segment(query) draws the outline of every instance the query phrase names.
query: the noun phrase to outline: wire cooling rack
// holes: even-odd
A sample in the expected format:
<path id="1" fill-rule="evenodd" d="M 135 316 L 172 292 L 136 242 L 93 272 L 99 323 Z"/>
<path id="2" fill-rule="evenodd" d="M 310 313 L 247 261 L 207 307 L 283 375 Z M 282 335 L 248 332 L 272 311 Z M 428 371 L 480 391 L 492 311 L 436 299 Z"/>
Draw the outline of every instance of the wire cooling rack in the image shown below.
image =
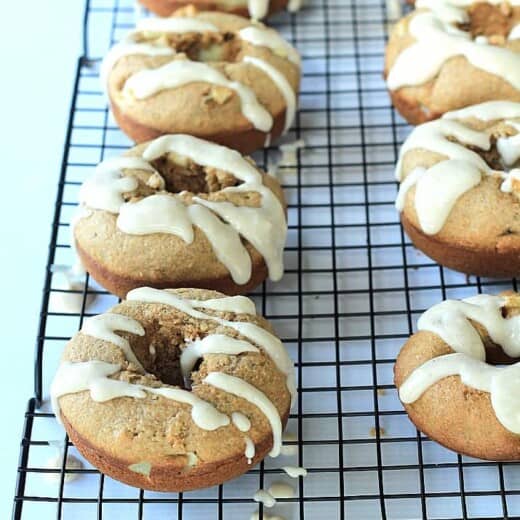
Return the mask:
<path id="1" fill-rule="evenodd" d="M 246 519 L 259 507 L 251 500 L 254 492 L 276 480 L 289 480 L 278 468 L 284 463 L 306 466 L 308 477 L 290 482 L 296 487 L 296 498 L 279 500 L 275 511 L 289 519 L 433 519 L 520 518 L 520 468 L 513 464 L 494 464 L 456 455 L 418 433 L 403 412 L 392 383 L 392 367 L 397 352 L 412 330 L 420 312 L 447 297 L 463 297 L 482 291 L 495 292 L 517 286 L 509 280 L 501 282 L 467 277 L 439 267 L 414 249 L 404 235 L 393 207 L 396 188 L 392 172 L 399 146 L 409 129 L 391 108 L 380 76 L 388 19 L 384 0 L 308 0 L 300 13 L 279 15 L 271 22 L 300 49 L 304 72 L 299 112 L 289 139 L 305 139 L 306 147 L 295 154 L 294 162 L 280 166 L 279 172 L 289 203 L 289 237 L 285 257 L 287 271 L 281 283 L 265 284 L 253 294 L 259 310 L 271 320 L 295 360 L 299 386 L 297 402 L 287 428 L 297 435 L 297 456 L 269 459 L 238 479 L 210 489 L 180 494 L 144 492 L 105 477 L 86 462 L 83 470 L 49 469 L 46 462 L 53 453 L 48 441 L 67 440 L 48 407 L 48 389 L 66 340 L 80 327 L 84 317 L 106 310 L 117 299 L 87 281 L 81 291 L 64 290 L 53 265 L 70 265 L 73 260 L 68 237 L 70 219 L 76 204 L 78 187 L 101 159 L 121 153 L 130 144 L 114 124 L 99 86 L 97 58 L 134 23 L 134 4 L 129 0 L 92 0 L 85 13 L 85 52 L 78 65 L 50 245 L 35 366 L 35 393 L 27 408 L 14 503 L 14 518 L 63 519 Z M 274 146 L 255 157 L 264 165 L 277 158 Z M 62 300 L 77 297 L 78 313 L 63 312 Z M 67 441 L 66 452 L 80 456 Z M 69 481 L 64 477 L 79 473 L 77 480 Z"/>

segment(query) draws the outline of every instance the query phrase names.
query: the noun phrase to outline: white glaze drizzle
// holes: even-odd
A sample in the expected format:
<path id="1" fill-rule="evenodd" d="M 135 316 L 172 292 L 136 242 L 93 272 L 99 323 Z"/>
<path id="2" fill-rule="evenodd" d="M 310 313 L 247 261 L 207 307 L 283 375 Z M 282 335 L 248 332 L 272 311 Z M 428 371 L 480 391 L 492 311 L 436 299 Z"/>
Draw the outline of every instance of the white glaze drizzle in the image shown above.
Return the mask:
<path id="1" fill-rule="evenodd" d="M 244 436 L 245 445 L 245 449 L 244 454 L 248 462 L 248 464 L 251 464 L 256 452 L 255 444 L 254 443 L 250 437 L 246 436 Z"/>
<path id="2" fill-rule="evenodd" d="M 302 8 L 303 2 L 303 0 L 289 0 L 287 8 L 289 12 L 293 13 L 298 11 Z"/>
<path id="3" fill-rule="evenodd" d="M 251 258 L 239 235 L 243 236 L 264 256 L 271 280 L 279 280 L 283 274 L 283 253 L 287 232 L 287 227 L 283 207 L 272 191 L 262 184 L 262 177 L 258 170 L 240 154 L 234 150 L 187 135 L 179 134 L 163 136 L 151 142 L 143 152 L 143 157 L 121 157 L 119 161 L 102 162 L 92 178 L 87 180 L 80 191 L 80 201 L 82 205 L 119 214 L 115 225 L 124 233 L 138 235 L 154 233 L 173 233 L 189 244 L 194 240 L 193 224 L 197 226 L 209 240 L 217 258 L 228 269 L 233 280 L 238 284 L 244 284 L 251 278 L 252 268 Z M 161 176 L 147 161 L 152 161 L 170 152 L 174 152 L 202 166 L 225 170 L 244 183 L 238 186 L 226 188 L 221 192 L 258 192 L 261 197 L 260 207 L 236 206 L 228 201 L 214 202 L 197 197 L 192 198 L 194 203 L 186 207 L 180 196 L 161 192 L 144 198 L 136 202 L 124 202 L 123 194 L 136 189 L 139 184 L 135 178 L 122 176 L 121 169 L 136 168 L 153 172 L 165 183 Z M 218 214 L 226 223 L 214 214 Z"/>
<path id="4" fill-rule="evenodd" d="M 296 478 L 303 477 L 307 476 L 307 472 L 308 473 L 306 469 L 302 467 L 290 466 L 285 466 L 281 468 L 286 474 L 292 478 Z"/>
<path id="5" fill-rule="evenodd" d="M 443 115 L 442 119 L 454 120 L 452 119 L 460 120 L 474 117 L 482 121 L 490 121 L 502 119 L 516 118 L 520 117 L 520 103 L 508 101 L 489 101 L 483 103 L 448 112 Z"/>
<path id="6" fill-rule="evenodd" d="M 299 66 L 301 62 L 300 56 L 296 49 L 288 42 L 276 31 L 264 26 L 252 25 L 244 28 L 238 31 L 238 34 L 241 39 L 255 46 L 261 46 L 269 48 L 276 54 L 287 59 L 296 65 Z"/>
<path id="7" fill-rule="evenodd" d="M 414 183 L 416 185 L 415 204 L 421 229 L 426 233 L 432 235 L 437 233 L 441 230 L 453 207 L 459 198 L 472 188 L 481 182 L 481 173 L 473 164 L 458 160 L 451 160 L 438 163 L 428 169 L 418 168 L 413 171 L 400 186 L 396 206 L 399 211 L 403 211 L 406 193 Z"/>
<path id="8" fill-rule="evenodd" d="M 431 308 L 422 315 L 418 323 L 418 329 L 432 332 L 439 336 L 455 352 L 431 359 L 414 370 L 399 388 L 399 397 L 403 403 L 413 403 L 431 386 L 446 377 L 459 375 L 463 384 L 490 394 L 492 405 L 498 420 L 508 429 L 515 433 L 520 433 L 520 416 L 517 412 L 518 408 L 517 397 L 520 390 L 520 363 L 504 368 L 499 368 L 485 363 L 485 347 L 480 335 L 469 320 L 479 323 L 486 329 L 492 341 L 500 346 L 509 357 L 518 357 L 520 353 L 520 315 L 507 318 L 502 317 L 502 308 L 505 303 L 504 298 L 486 295 L 480 295 L 460 301 L 447 300 Z"/>
<path id="9" fill-rule="evenodd" d="M 203 379 L 205 383 L 242 398 L 248 401 L 260 409 L 267 419 L 271 426 L 273 438 L 273 446 L 270 452 L 270 457 L 275 457 L 279 455 L 281 444 L 282 425 L 280 416 L 277 409 L 265 394 L 252 385 L 237 377 L 218 372 L 212 372 Z"/>
<path id="10" fill-rule="evenodd" d="M 85 272 L 80 263 L 76 262 L 74 266 L 53 264 L 50 269 L 53 274 L 52 281 L 52 288 L 49 299 L 49 308 L 52 312 L 73 313 L 80 313 L 83 307 L 86 309 L 94 302 L 96 295 L 88 291 L 85 293 L 85 302 L 83 302 L 83 292 L 85 288 L 86 282 Z M 74 215 L 70 225 L 72 229 L 74 226 L 73 220 L 77 217 Z"/>
<path id="11" fill-rule="evenodd" d="M 242 432 L 246 432 L 250 430 L 251 426 L 251 422 L 247 416 L 240 412 L 233 412 L 231 415 L 231 419 L 234 426 Z"/>
<path id="12" fill-rule="evenodd" d="M 298 451 L 298 446 L 295 444 L 283 444 L 281 448 L 280 454 L 286 456 L 293 456 L 297 455 Z M 297 436 L 291 432 L 283 432 L 282 439 L 284 443 L 287 441 L 293 441 L 293 442 L 298 440 Z"/>
<path id="13" fill-rule="evenodd" d="M 173 234 L 179 237 L 188 244 L 192 243 L 194 238 L 192 223 L 185 205 L 178 197 L 167 193 L 158 193 L 141 199 L 135 202 L 131 202 L 121 205 L 116 223 L 117 227 L 126 234 L 145 235 L 156 233 L 162 233 Z"/>
<path id="14" fill-rule="evenodd" d="M 287 231 L 285 225 L 281 224 L 285 222 L 284 211 L 279 201 L 272 191 L 263 185 L 245 183 L 238 186 L 223 189 L 221 193 L 246 193 L 250 191 L 257 191 L 262 197 L 261 207 L 237 206 L 228 201 L 217 202 L 197 197 L 192 197 L 195 202 L 210 209 L 233 227 L 236 231 L 250 242 L 264 258 L 268 269 L 270 279 L 277 282 L 282 278 L 284 270 L 283 261 L 283 249 L 285 245 Z"/>
<path id="15" fill-rule="evenodd" d="M 295 493 L 294 488 L 288 484 L 284 482 L 274 482 L 268 489 L 269 494 L 276 499 L 294 498 Z"/>
<path id="16" fill-rule="evenodd" d="M 52 469 L 59 469 L 60 472 L 45 473 L 45 478 L 52 481 L 61 481 L 61 470 L 63 467 L 63 460 L 65 448 L 65 442 L 60 440 L 51 440 L 47 442 L 55 451 L 55 455 L 48 459 L 45 464 L 45 468 Z M 68 452 L 65 463 L 65 470 L 81 470 L 84 466 L 81 460 L 76 457 L 72 454 Z M 82 475 L 79 473 L 66 472 L 63 478 L 65 482 L 71 482 Z"/>
<path id="17" fill-rule="evenodd" d="M 262 503 L 265 507 L 269 508 L 273 507 L 276 503 L 276 499 L 267 491 L 263 489 L 259 489 L 253 496 L 253 500 L 256 502 Z"/>
<path id="18" fill-rule="evenodd" d="M 296 111 L 296 94 L 285 76 L 279 70 L 263 60 L 252 56 L 245 56 L 242 61 L 254 66 L 269 76 L 269 78 L 273 81 L 285 100 L 286 108 L 285 121 L 283 133 L 286 133 L 293 123 Z"/>
<path id="19" fill-rule="evenodd" d="M 513 187 L 514 181 L 520 181 L 520 169 L 513 169 L 509 172 L 508 176 L 501 186 L 501 191 L 506 192 L 511 192 L 513 191 Z"/>
<path id="20" fill-rule="evenodd" d="M 126 56 L 135 55 L 158 56 L 174 56 L 175 52 L 171 47 L 154 45 L 149 43 L 136 43 L 134 40 L 134 35 L 130 34 L 126 39 L 114 45 L 108 52 L 101 63 L 99 75 L 102 88 L 106 92 L 110 73 L 119 60 Z"/>
<path id="21" fill-rule="evenodd" d="M 396 201 L 396 208 L 401 212 L 404 208 L 408 191 L 415 185 L 416 191 L 414 202 L 421 228 L 428 234 L 436 234 L 442 229 L 455 203 L 461 196 L 479 183 L 483 175 L 495 175 L 502 179 L 501 190 L 507 192 L 512 190 L 512 180 L 517 174 L 514 170 L 509 172 L 492 170 L 480 155 L 465 146 L 469 145 L 484 150 L 489 150 L 491 146 L 491 138 L 487 132 L 474 130 L 454 119 L 476 118 L 485 121 L 499 120 L 505 117 L 520 117 L 520 103 L 502 102 L 489 102 L 445 114 L 442 119 L 426 123 L 415 128 L 402 147 L 396 169 L 396 178 L 402 179 L 402 164 L 405 154 L 411 149 L 425 149 L 446 156 L 446 158 L 427 169 L 419 167 L 410 172 L 401 183 Z M 497 149 L 506 164 L 513 159 L 517 151 L 514 145 L 516 141 L 510 138 L 497 141 Z M 515 121 L 506 121 L 510 125 L 517 127 Z M 458 142 L 449 141 L 449 137 L 455 138 Z"/>
<path id="22" fill-rule="evenodd" d="M 60 420 L 59 398 L 64 395 L 85 391 L 89 391 L 91 399 L 97 402 L 103 402 L 120 397 L 144 398 L 149 393 L 162 396 L 180 403 L 188 404 L 192 407 L 191 414 L 193 422 L 202 429 L 211 431 L 230 424 L 230 420 L 228 416 L 220 412 L 211 404 L 201 399 L 191 392 L 177 388 L 165 387 L 154 388 L 138 384 L 134 384 L 115 379 L 108 378 L 121 370 L 120 365 L 108 363 L 97 360 L 92 360 L 85 362 L 72 363 L 66 361 L 61 363 L 57 371 L 51 386 L 51 393 L 52 407 L 57 419 Z"/>
<path id="23" fill-rule="evenodd" d="M 80 203 L 90 208 L 104 210 L 117 214 L 124 203 L 123 194 L 130 192 L 136 189 L 138 185 L 137 179 L 127 176 L 122 176 L 122 170 L 127 169 L 137 169 L 158 173 L 148 162 L 138 157 L 123 156 L 102 161 L 97 167 L 93 175 L 84 182 L 80 189 L 79 196 Z"/>
<path id="24" fill-rule="evenodd" d="M 474 66 L 502 78 L 516 88 L 520 90 L 520 56 L 512 50 L 496 46 L 479 44 L 473 41 L 470 34 L 460 30 L 453 24 L 467 21 L 466 12 L 452 5 L 427 1 L 418 3 L 418 7 L 431 7 L 432 11 L 418 12 L 409 23 L 409 33 L 417 41 L 401 52 L 390 70 L 386 83 L 391 91 L 407 86 L 420 85 L 432 79 L 447 60 L 455 56 L 463 56 Z"/>
<path id="25" fill-rule="evenodd" d="M 251 277 L 252 269 L 252 263 L 250 255 L 241 240 L 239 233 L 230 225 L 224 222 L 211 211 L 203 206 L 196 204 L 192 204 L 187 209 L 188 213 L 193 224 L 203 232 L 210 243 L 217 259 L 227 268 L 234 282 L 241 285 L 246 283 Z"/>
<path id="26" fill-rule="evenodd" d="M 177 88 L 195 82 L 205 82 L 231 89 L 239 96 L 243 115 L 248 120 L 260 131 L 267 132 L 272 128 L 273 122 L 272 116 L 259 102 L 253 90 L 241 83 L 229 80 L 225 75 L 213 67 L 205 63 L 186 60 L 175 60 L 157 68 L 138 71 L 127 79 L 123 88 L 123 94 L 131 95 L 140 100 L 150 97 L 165 89 Z"/>
<path id="27" fill-rule="evenodd" d="M 259 20 L 265 18 L 268 12 L 269 4 L 269 0 L 248 0 L 248 9 L 250 17 L 254 20 Z"/>
<path id="28" fill-rule="evenodd" d="M 181 370 L 184 377 L 189 377 L 190 374 L 198 359 L 207 354 L 217 354 L 238 355 L 245 352 L 259 352 L 258 348 L 245 341 L 236 339 L 226 335 L 220 334 L 210 334 L 202 339 L 190 342 L 183 350 L 180 359 Z"/>
<path id="29" fill-rule="evenodd" d="M 148 17 L 138 20 L 136 24 L 136 31 L 140 31 L 164 33 L 178 33 L 201 32 L 217 32 L 220 30 L 215 25 L 211 23 L 196 17 L 185 17 L 176 16 L 163 18 L 155 17 Z"/>
<path id="30" fill-rule="evenodd" d="M 119 347 L 123 352 L 127 360 L 132 363 L 142 372 L 144 372 L 144 368 L 135 355 L 127 339 L 115 333 L 115 331 L 122 331 L 141 336 L 145 336 L 145 330 L 139 322 L 129 316 L 108 312 L 106 313 L 86 318 L 80 331 L 81 333 L 113 344 Z"/>
<path id="31" fill-rule="evenodd" d="M 215 310 L 225 312 L 232 312 L 238 314 L 245 314 L 256 315 L 256 308 L 254 303 L 250 298 L 240 295 L 235 296 L 230 296 L 205 300 L 189 300 L 190 305 L 195 308 L 199 308 Z"/>
<path id="32" fill-rule="evenodd" d="M 279 370 L 287 377 L 286 381 L 287 387 L 293 399 L 296 394 L 293 365 L 281 341 L 275 336 L 264 329 L 252 323 L 228 321 L 204 313 L 193 308 L 189 301 L 180 298 L 167 290 L 160 290 L 146 287 L 131 290 L 127 295 L 127 300 L 132 301 L 139 301 L 169 305 L 186 314 L 197 319 L 208 320 L 216 322 L 223 326 L 231 328 L 238 332 L 243 336 L 257 345 L 271 358 Z"/>
<path id="33" fill-rule="evenodd" d="M 497 149 L 505 165 L 509 167 L 513 166 L 520 158 L 520 123 L 506 120 L 504 123 L 514 128 L 517 132 L 517 134 L 511 136 L 498 138 L 496 143 Z"/>

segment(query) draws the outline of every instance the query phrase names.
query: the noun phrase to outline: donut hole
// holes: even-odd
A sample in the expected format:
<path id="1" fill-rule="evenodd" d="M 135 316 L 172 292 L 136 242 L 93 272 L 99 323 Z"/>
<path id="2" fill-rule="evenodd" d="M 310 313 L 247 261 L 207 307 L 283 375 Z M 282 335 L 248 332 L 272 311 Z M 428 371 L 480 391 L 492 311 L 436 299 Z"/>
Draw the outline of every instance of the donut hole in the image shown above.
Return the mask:
<path id="1" fill-rule="evenodd" d="M 483 37 L 488 38 L 489 43 L 501 45 L 505 43 L 507 36 L 515 24 L 513 8 L 505 2 L 499 5 L 494 5 L 482 2 L 471 5 L 467 10 L 470 19 L 466 23 L 458 24 L 458 28 L 471 34 L 472 38 Z"/>
<path id="2" fill-rule="evenodd" d="M 192 61 L 205 62 L 225 62 L 229 63 L 238 61 L 241 50 L 241 42 L 234 34 L 229 32 L 221 33 L 210 32 L 202 33 L 163 33 L 143 32 L 136 35 L 137 41 L 163 47 L 167 46 L 174 50 L 176 54 L 183 54 Z"/>
<path id="3" fill-rule="evenodd" d="M 224 188 L 239 185 L 240 181 L 230 174 L 213 168 L 206 168 L 193 162 L 186 158 L 170 153 L 151 162 L 153 166 L 161 175 L 165 182 L 165 190 L 172 193 L 188 192 L 194 194 L 208 194 L 220 191 Z"/>

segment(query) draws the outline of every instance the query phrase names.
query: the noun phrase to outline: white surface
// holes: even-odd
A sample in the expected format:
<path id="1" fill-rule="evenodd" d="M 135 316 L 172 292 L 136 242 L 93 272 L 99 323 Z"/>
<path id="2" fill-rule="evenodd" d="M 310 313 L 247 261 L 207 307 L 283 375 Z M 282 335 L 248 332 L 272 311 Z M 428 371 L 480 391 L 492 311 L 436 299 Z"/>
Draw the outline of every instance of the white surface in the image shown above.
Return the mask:
<path id="1" fill-rule="evenodd" d="M 2 5 L 2 30 L 0 34 L 0 61 L 2 65 L 2 80 L 0 84 L 0 112 L 2 116 L 1 145 L 3 159 L 2 175 L 4 190 L 9 184 L 9 192 L 4 191 L 0 206 L 0 270 L 2 297 L 0 305 L 2 328 L 0 338 L 7 365 L 3 364 L 1 383 L 2 395 L 2 427 L 0 431 L 0 518 L 10 518 L 24 411 L 33 391 L 33 360 L 44 274 L 55 198 L 76 60 L 80 52 L 81 19 L 83 8 L 83 1 L 54 0 L 49 2 L 7 2 Z"/>

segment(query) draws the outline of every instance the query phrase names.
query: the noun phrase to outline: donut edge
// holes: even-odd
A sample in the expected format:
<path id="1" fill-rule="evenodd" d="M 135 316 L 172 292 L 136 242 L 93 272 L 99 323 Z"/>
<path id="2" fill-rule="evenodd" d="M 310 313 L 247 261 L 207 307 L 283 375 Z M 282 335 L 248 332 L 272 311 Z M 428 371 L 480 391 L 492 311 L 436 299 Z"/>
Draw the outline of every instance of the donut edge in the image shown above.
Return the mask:
<path id="1" fill-rule="evenodd" d="M 266 142 L 267 134 L 252 127 L 248 130 L 244 131 L 237 129 L 237 131 L 228 133 L 199 134 L 191 132 L 190 135 L 228 147 L 237 150 L 243 155 L 248 155 L 260 149 L 264 148 Z M 117 124 L 123 132 L 137 144 L 153 140 L 163 135 L 174 134 L 181 133 L 174 129 L 163 131 L 144 125 L 133 118 L 125 114 L 111 98 L 110 100 L 110 107 L 115 120 Z M 285 124 L 285 120 L 286 108 L 273 117 L 273 125 L 269 133 L 271 142 L 277 139 L 282 135 Z"/>
<path id="2" fill-rule="evenodd" d="M 255 443 L 255 455 L 250 465 L 244 454 L 222 461 L 214 462 L 206 465 L 200 464 L 199 470 L 188 472 L 181 468 L 166 464 L 161 465 L 154 464 L 149 477 L 131 470 L 128 464 L 112 456 L 105 451 L 97 449 L 76 431 L 62 414 L 62 421 L 71 441 L 86 460 L 96 467 L 101 473 L 131 486 L 152 491 L 173 492 L 182 492 L 205 488 L 224 483 L 245 473 L 266 457 L 271 448 L 273 443 L 271 430 L 259 443 Z M 282 417 L 282 425 L 284 430 L 289 416 L 289 408 Z"/>
<path id="3" fill-rule="evenodd" d="M 434 235 L 427 235 L 412 224 L 403 211 L 401 212 L 401 224 L 415 247 L 442 266 L 470 275 L 497 278 L 508 278 L 520 275 L 520 248 L 514 244 L 507 244 L 506 238 L 503 245 L 498 244 L 492 249 L 483 249 L 479 250 L 455 243 L 440 242 Z"/>
<path id="4" fill-rule="evenodd" d="M 153 280 L 144 278 L 138 279 L 127 276 L 122 276 L 116 273 L 87 254 L 75 239 L 75 248 L 82 264 L 86 270 L 100 285 L 123 300 L 129 291 L 136 288 L 146 286 L 158 289 L 169 289 L 190 287 L 199 289 L 214 290 L 229 296 L 249 293 L 268 278 L 268 272 L 264 260 L 253 266 L 250 280 L 245 284 L 239 285 L 234 282 L 230 275 L 223 277 L 211 279 L 202 279 L 180 280 L 167 279 Z"/>

